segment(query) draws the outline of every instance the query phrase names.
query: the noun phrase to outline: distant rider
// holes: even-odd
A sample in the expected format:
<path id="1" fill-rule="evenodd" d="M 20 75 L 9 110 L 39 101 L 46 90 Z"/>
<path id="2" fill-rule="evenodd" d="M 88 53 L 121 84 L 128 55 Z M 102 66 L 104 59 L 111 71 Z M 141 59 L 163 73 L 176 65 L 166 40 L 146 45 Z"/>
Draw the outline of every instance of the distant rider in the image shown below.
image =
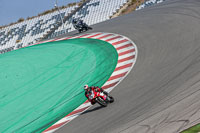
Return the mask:
<path id="1" fill-rule="evenodd" d="M 89 100 L 89 96 L 90 96 L 93 90 L 97 92 L 102 92 L 106 95 L 108 96 L 108 93 L 101 88 L 97 86 L 92 86 L 90 87 L 87 85 L 84 86 L 85 94 L 85 95 L 89 101 L 90 101 L 92 105 L 95 104 L 94 102 Z"/>
<path id="2" fill-rule="evenodd" d="M 83 21 L 84 20 L 79 20 L 73 19 L 72 22 L 73 25 L 75 29 L 81 28 L 79 27 L 82 26 L 84 24 Z"/>
<path id="3" fill-rule="evenodd" d="M 77 25 L 84 25 L 83 20 L 78 20 L 77 23 Z"/>
<path id="4" fill-rule="evenodd" d="M 75 19 L 73 19 L 72 22 L 74 28 L 77 29 L 78 28 L 77 25 L 77 20 Z"/>

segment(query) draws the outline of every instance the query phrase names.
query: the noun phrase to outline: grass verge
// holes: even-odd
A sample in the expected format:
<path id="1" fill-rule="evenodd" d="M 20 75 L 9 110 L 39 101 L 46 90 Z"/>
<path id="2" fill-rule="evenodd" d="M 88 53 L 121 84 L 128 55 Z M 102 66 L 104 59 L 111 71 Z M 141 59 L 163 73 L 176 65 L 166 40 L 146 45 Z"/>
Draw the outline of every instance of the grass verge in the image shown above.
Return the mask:
<path id="1" fill-rule="evenodd" d="M 181 132 L 182 133 L 196 133 L 200 132 L 200 124 L 198 124 L 196 125 L 191 127 Z"/>

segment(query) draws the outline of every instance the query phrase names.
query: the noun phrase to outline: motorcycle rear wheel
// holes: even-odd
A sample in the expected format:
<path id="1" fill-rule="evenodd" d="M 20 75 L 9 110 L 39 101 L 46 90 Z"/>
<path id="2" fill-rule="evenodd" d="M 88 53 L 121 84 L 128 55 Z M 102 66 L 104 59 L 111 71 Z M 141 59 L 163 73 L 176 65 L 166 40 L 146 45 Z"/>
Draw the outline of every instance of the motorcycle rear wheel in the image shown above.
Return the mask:
<path id="1" fill-rule="evenodd" d="M 97 97 L 96 100 L 101 106 L 106 107 L 107 105 L 107 104 L 104 100 L 103 98 L 99 97 Z"/>

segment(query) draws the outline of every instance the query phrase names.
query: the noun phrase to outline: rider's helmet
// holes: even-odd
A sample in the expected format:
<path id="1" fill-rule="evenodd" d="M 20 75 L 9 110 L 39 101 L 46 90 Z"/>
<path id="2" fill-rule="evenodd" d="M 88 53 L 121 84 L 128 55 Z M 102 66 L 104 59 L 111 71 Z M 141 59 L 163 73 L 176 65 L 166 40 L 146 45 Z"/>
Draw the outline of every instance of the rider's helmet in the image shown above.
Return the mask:
<path id="1" fill-rule="evenodd" d="M 85 86 L 84 84 L 84 88 L 85 90 L 89 88 L 90 87 L 86 84 Z"/>

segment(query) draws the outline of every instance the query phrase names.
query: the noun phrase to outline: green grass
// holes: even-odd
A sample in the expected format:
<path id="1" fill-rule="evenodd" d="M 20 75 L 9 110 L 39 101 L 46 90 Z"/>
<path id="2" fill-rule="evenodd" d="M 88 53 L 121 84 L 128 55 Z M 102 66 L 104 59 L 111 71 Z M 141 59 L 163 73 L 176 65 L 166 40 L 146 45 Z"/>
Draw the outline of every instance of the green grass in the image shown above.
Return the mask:
<path id="1" fill-rule="evenodd" d="M 200 124 L 198 124 L 185 130 L 180 133 L 196 133 L 200 132 Z"/>

